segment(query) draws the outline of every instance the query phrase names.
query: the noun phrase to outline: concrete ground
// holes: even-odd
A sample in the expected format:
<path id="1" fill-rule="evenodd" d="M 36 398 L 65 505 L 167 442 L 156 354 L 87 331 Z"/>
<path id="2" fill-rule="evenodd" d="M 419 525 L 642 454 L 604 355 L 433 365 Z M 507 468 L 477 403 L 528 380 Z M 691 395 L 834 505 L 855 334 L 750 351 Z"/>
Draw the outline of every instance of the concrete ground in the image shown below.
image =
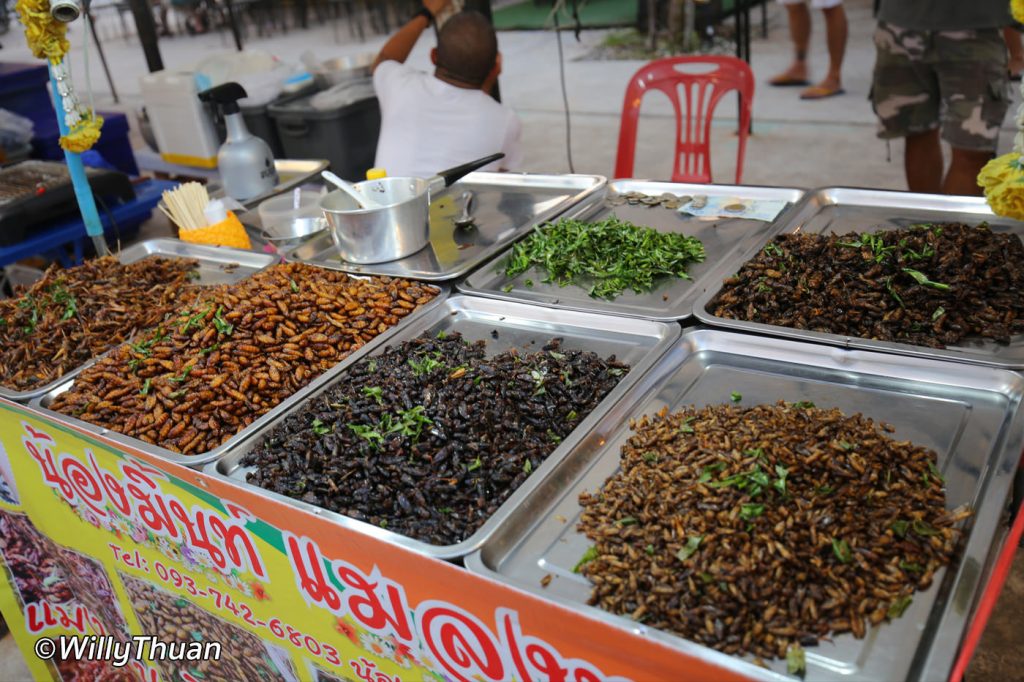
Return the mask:
<path id="1" fill-rule="evenodd" d="M 752 65 L 757 79 L 753 134 L 748 144 L 743 183 L 805 187 L 841 185 L 904 189 L 901 143 L 886 144 L 875 137 L 875 118 L 867 100 L 873 60 L 871 0 L 846 0 L 851 32 L 844 70 L 845 95 L 816 103 L 798 100 L 799 89 L 771 88 L 765 81 L 786 66 L 791 56 L 783 14 L 774 2 L 769 8 L 769 37 L 762 38 L 756 12 Z M 524 171 L 567 172 L 564 113 L 559 85 L 558 54 L 554 35 L 548 32 L 509 32 L 499 36 L 505 67 L 501 81 L 502 99 L 516 110 L 523 121 Z M 586 31 L 578 44 L 570 33 L 563 36 L 575 171 L 611 175 L 614 163 L 624 86 L 643 61 L 597 61 L 585 58 L 603 39 L 604 31 Z M 1024 611 L 1024 556 L 1018 551 L 1013 571 L 967 677 L 973 681 L 1024 679 L 1024 647 L 1019 646 L 1018 615 Z M 94 51 L 90 59 L 97 107 L 134 112 L 141 104 L 138 79 L 147 69 L 136 38 L 118 38 L 119 22 L 107 14 L 97 24 L 122 102 L 113 105 Z M 378 50 L 384 37 L 353 41 L 345 25 L 328 22 L 303 31 L 292 30 L 260 38 L 250 35 L 246 47 L 268 51 L 287 62 L 297 63 L 301 53 L 311 48 L 321 59 Z M 634 177 L 666 178 L 672 166 L 667 150 L 674 135 L 674 120 L 668 102 L 656 94 L 643 103 Z M 714 180 L 731 184 L 736 166 L 736 109 L 730 97 L 720 105 L 712 138 Z M 166 68 L 185 68 L 208 56 L 231 48 L 227 32 L 201 36 L 161 39 L 160 46 Z M 0 680 L 20 680 L 28 677 L 9 636 L 0 642 Z M 810 57 L 813 77 L 821 77 L 827 62 L 821 18 L 816 15 Z M 2 39 L 1 61 L 32 61 L 31 54 L 16 34 L 9 34 Z M 81 55 L 83 26 L 74 24 L 71 33 L 77 87 L 86 90 Z M 411 57 L 411 63 L 427 69 L 430 38 L 424 38 Z M 1010 147 L 1012 118 L 1006 117 L 1000 152 Z"/>

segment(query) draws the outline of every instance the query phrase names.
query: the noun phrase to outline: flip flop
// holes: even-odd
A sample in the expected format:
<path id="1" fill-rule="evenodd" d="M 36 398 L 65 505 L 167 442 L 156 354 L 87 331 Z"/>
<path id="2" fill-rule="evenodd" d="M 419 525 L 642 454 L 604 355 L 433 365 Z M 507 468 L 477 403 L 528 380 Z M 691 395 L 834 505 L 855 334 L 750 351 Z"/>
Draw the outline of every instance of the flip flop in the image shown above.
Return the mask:
<path id="1" fill-rule="evenodd" d="M 820 86 L 812 86 L 799 95 L 801 100 L 815 100 L 824 99 L 840 95 L 845 94 L 845 90 L 842 88 L 837 88 L 833 89 Z"/>
<path id="2" fill-rule="evenodd" d="M 777 76 L 769 81 L 770 86 L 781 87 L 806 86 L 810 84 L 810 80 L 787 76 Z"/>

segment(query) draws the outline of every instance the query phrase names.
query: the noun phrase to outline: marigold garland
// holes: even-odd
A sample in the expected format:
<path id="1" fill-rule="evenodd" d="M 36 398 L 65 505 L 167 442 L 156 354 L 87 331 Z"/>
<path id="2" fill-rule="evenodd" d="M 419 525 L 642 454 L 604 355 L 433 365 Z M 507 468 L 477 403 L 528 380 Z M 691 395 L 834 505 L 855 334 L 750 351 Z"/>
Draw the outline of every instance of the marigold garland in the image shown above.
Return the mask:
<path id="1" fill-rule="evenodd" d="M 978 184 L 984 189 L 985 197 L 994 213 L 1024 221 L 1024 167 L 1021 163 L 1020 152 L 1014 151 L 993 159 L 984 166 L 978 177 Z"/>
<path id="2" fill-rule="evenodd" d="M 15 8 L 24 27 L 27 42 L 34 56 L 46 60 L 54 67 L 61 65 L 70 47 L 67 37 L 67 25 L 54 19 L 51 13 L 49 0 L 18 0 Z M 91 148 L 99 140 L 103 119 L 90 110 L 79 111 L 80 118 L 70 128 L 67 135 L 61 136 L 59 143 L 62 148 L 70 152 L 81 153 Z M 67 81 L 70 93 L 70 78 Z"/>
<path id="3" fill-rule="evenodd" d="M 103 120 L 101 116 L 93 114 L 90 110 L 80 122 L 70 129 L 68 135 L 61 137 L 59 141 L 61 147 L 69 152 L 81 153 L 93 147 L 100 137 Z"/>
<path id="4" fill-rule="evenodd" d="M 66 24 L 56 21 L 51 14 L 49 0 L 18 0 L 15 8 L 25 29 L 26 40 L 34 55 L 38 58 L 46 59 L 53 64 L 59 64 L 71 47 L 66 37 L 67 29 Z"/>
<path id="5" fill-rule="evenodd" d="M 994 213 L 1024 221 L 1024 160 L 1024 103 L 1016 111 L 1017 132 L 1012 151 L 991 160 L 983 167 L 978 176 L 977 183 L 983 189 L 986 200 Z M 1024 0 L 1010 0 L 1010 11 L 1015 21 L 1024 23 Z M 1020 89 L 1024 95 L 1024 83 Z"/>

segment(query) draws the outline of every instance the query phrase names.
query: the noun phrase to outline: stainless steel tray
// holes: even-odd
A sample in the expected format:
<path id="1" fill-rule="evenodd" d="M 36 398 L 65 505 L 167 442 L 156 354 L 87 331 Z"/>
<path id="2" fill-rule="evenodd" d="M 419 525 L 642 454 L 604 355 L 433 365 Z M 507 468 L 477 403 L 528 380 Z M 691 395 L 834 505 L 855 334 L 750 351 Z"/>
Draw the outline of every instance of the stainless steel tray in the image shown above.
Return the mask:
<path id="1" fill-rule="evenodd" d="M 742 405 L 806 400 L 893 424 L 896 437 L 934 448 L 947 483 L 947 507 L 970 503 L 976 511 L 962 554 L 952 566 L 937 573 L 931 589 L 916 594 L 907 612 L 893 623 L 870 628 L 863 641 L 846 634 L 807 650 L 807 680 L 944 680 L 950 671 L 973 604 L 996 552 L 995 539 L 1024 441 L 1024 377 L 1009 371 L 886 354 L 836 349 L 827 346 L 698 328 L 683 334 L 681 341 L 583 438 L 541 486 L 536 486 L 478 552 L 466 558 L 467 568 L 761 681 L 785 679 L 785 661 L 774 661 L 768 671 L 751 663 L 587 605 L 591 584 L 571 570 L 591 542 L 575 530 L 580 516 L 579 493 L 596 490 L 618 469 L 620 449 L 629 436 L 628 419 L 660 410 L 729 402 L 732 390 L 742 394 Z M 547 574 L 554 576 L 546 590 L 539 582 Z"/>
<path id="2" fill-rule="evenodd" d="M 160 238 L 137 243 L 115 254 L 123 264 L 134 263 L 150 256 L 157 256 L 169 258 L 192 258 L 199 261 L 197 284 L 210 285 L 239 281 L 275 262 L 274 256 L 246 251 L 192 244 L 173 239 Z M 102 353 L 56 380 L 27 391 L 17 391 L 0 386 L 0 397 L 15 401 L 26 402 L 45 394 L 70 379 L 107 353 Z"/>
<path id="3" fill-rule="evenodd" d="M 436 558 L 458 559 L 479 547 L 557 466 L 581 436 L 601 422 L 604 414 L 677 340 L 680 332 L 678 325 L 573 312 L 562 312 L 516 303 L 509 303 L 473 297 L 454 296 L 389 339 L 389 343 L 401 343 L 425 333 L 435 335 L 440 331 L 459 332 L 470 341 L 485 340 L 489 354 L 496 354 L 512 348 L 535 350 L 553 337 L 563 337 L 563 347 L 590 350 L 604 357 L 614 353 L 619 360 L 631 364 L 631 369 L 611 392 L 506 501 L 472 536 L 457 544 L 445 546 L 429 544 L 245 483 L 245 475 L 252 469 L 238 464 L 243 456 L 255 446 L 259 438 L 255 437 L 206 468 L 206 472 L 227 477 L 238 485 L 331 520 L 344 527 L 353 528 Z M 290 399 L 282 412 L 260 429 L 260 437 L 291 413 L 303 410 L 308 399 L 314 398 L 336 377 L 335 373 L 309 394 Z M 499 336 L 495 339 L 490 333 L 496 329 Z"/>
<path id="4" fill-rule="evenodd" d="M 897 229 L 921 222 L 963 222 L 969 224 L 988 222 L 994 232 L 1015 234 L 1024 240 L 1024 223 L 994 215 L 983 198 L 919 194 L 878 190 L 843 188 L 823 188 L 808 193 L 801 203 L 779 221 L 776 229 L 753 244 L 723 272 L 722 278 L 736 271 L 772 238 L 779 234 L 801 232 L 815 234 L 829 234 Z M 903 343 L 879 341 L 718 317 L 707 306 L 721 288 L 720 280 L 700 296 L 693 307 L 698 320 L 715 326 L 862 349 L 1017 369 L 1024 368 L 1024 334 L 1013 337 L 1009 345 L 1002 345 L 989 340 L 968 340 L 961 345 L 937 349 Z"/>
<path id="5" fill-rule="evenodd" d="M 300 401 L 312 393 L 346 367 L 406 327 L 416 324 L 416 320 L 441 305 L 450 292 L 449 287 L 434 284 L 441 291 L 437 297 L 400 320 L 397 325 L 379 335 L 291 396 L 283 401 L 213 450 L 193 455 L 184 455 L 82 420 L 48 409 L 50 405 L 57 396 L 71 389 L 75 383 L 73 379 L 60 384 L 34 400 L 30 404 L 52 418 L 75 425 L 86 431 L 102 435 L 116 442 L 124 444 L 165 460 L 197 469 L 219 458 L 274 421 L 276 417 L 284 413 L 294 401 Z"/>
<path id="6" fill-rule="evenodd" d="M 463 275 L 537 224 L 571 211 L 581 211 L 599 198 L 607 179 L 593 175 L 550 175 L 477 172 L 469 175 L 432 199 L 430 211 L 430 245 L 410 257 L 386 263 L 359 265 L 342 260 L 329 233 L 325 233 L 284 252 L 287 259 L 306 262 L 323 267 L 357 273 L 397 276 L 433 281 L 449 280 Z M 462 210 L 461 196 L 466 190 L 474 193 L 472 214 L 475 218 L 475 228 L 457 228 L 453 222 Z"/>
<path id="7" fill-rule="evenodd" d="M 457 285 L 462 292 L 506 300 L 526 301 L 555 308 L 599 312 L 666 321 L 686 319 L 692 315 L 694 302 L 701 293 L 721 280 L 722 267 L 752 242 L 761 240 L 771 229 L 769 222 L 736 218 L 698 218 L 658 206 L 629 205 L 609 206 L 602 202 L 580 217 L 589 221 L 599 221 L 613 213 L 620 218 L 667 232 L 680 232 L 700 239 L 706 250 L 705 262 L 690 265 L 688 269 L 692 280 L 668 278 L 653 291 L 643 294 L 627 291 L 612 301 L 590 297 L 584 288 L 575 286 L 562 287 L 541 281 L 547 276 L 543 270 L 532 268 L 513 279 L 508 278 L 504 272 L 510 249 L 505 250 Z M 634 191 L 657 196 L 666 192 L 681 195 L 779 200 L 794 204 L 803 196 L 800 189 L 741 186 L 666 183 L 641 180 L 615 180 L 608 183 L 608 194 Z"/>

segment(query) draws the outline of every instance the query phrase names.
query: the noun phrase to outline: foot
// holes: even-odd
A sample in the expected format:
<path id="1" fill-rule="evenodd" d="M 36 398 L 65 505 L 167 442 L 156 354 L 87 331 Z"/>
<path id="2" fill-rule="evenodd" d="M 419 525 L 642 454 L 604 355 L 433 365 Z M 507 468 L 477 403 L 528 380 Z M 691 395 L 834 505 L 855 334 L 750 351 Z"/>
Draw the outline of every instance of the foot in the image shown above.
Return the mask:
<path id="1" fill-rule="evenodd" d="M 787 69 L 769 80 L 769 84 L 775 86 L 792 86 L 797 85 L 801 86 L 809 84 L 806 64 L 801 62 L 795 62 Z"/>
<path id="2" fill-rule="evenodd" d="M 842 87 L 840 79 L 832 77 L 827 77 L 819 83 L 808 88 L 801 93 L 800 98 L 806 100 L 821 99 L 843 94 L 845 92 Z"/>

